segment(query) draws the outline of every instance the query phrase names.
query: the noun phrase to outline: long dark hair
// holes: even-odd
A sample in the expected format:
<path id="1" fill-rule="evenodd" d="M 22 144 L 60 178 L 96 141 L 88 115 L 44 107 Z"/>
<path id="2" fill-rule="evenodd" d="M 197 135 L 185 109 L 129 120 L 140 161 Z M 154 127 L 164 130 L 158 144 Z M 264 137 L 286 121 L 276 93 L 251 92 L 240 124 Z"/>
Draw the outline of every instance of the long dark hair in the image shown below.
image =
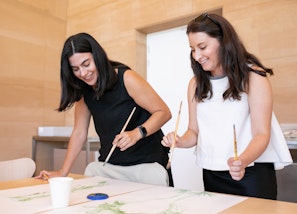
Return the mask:
<path id="1" fill-rule="evenodd" d="M 86 33 L 79 33 L 71 36 L 65 41 L 62 52 L 61 59 L 61 69 L 60 73 L 61 85 L 62 88 L 60 104 L 58 111 L 64 111 L 72 107 L 74 103 L 82 98 L 83 94 L 83 88 L 87 85 L 83 81 L 79 79 L 74 75 L 71 67 L 69 63 L 69 57 L 76 53 L 83 53 L 88 52 L 92 54 L 94 59 L 95 64 L 98 72 L 98 77 L 97 82 L 95 88 L 95 93 L 98 98 L 103 95 L 105 91 L 109 90 L 114 87 L 114 86 L 117 81 L 117 75 L 113 67 L 113 66 L 122 65 L 121 63 L 109 60 L 107 54 L 97 41 L 90 35 Z"/>
<path id="2" fill-rule="evenodd" d="M 252 69 L 249 65 L 254 65 L 263 69 L 263 76 L 266 76 L 266 72 L 272 75 L 273 73 L 272 69 L 264 67 L 257 57 L 247 51 L 233 27 L 224 17 L 214 14 L 204 13 L 188 23 L 187 30 L 187 34 L 199 32 L 203 32 L 218 40 L 220 44 L 219 55 L 219 59 L 222 65 L 222 67 L 229 81 L 229 88 L 224 92 L 223 97 L 225 99 L 231 98 L 239 100 L 241 99 L 240 93 L 248 91 L 249 73 Z M 201 65 L 193 59 L 192 53 L 191 55 L 190 53 L 191 65 L 196 81 L 196 88 L 194 97 L 198 102 L 202 102 L 205 98 L 211 98 L 213 94 L 212 88 L 209 77 L 210 77 L 210 72 L 204 71 Z M 255 71 L 261 75 L 261 71 Z"/>

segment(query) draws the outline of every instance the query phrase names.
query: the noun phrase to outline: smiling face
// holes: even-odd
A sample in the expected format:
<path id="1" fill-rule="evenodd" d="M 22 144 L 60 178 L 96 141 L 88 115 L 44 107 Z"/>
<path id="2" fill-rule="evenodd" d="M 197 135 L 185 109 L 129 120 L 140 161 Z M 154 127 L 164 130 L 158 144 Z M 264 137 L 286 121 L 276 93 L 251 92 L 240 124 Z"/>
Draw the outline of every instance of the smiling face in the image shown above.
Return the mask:
<path id="1" fill-rule="evenodd" d="M 217 77 L 224 75 L 224 73 L 222 69 L 221 64 L 219 61 L 219 52 L 220 44 L 218 40 L 218 39 L 211 37 L 207 34 L 203 32 L 190 32 L 188 35 L 189 42 L 191 50 L 192 56 L 194 59 L 196 61 L 202 66 L 203 70 L 208 71 L 210 72 L 212 76 Z"/>
<path id="2" fill-rule="evenodd" d="M 92 54 L 88 52 L 86 53 L 75 53 L 70 57 L 69 58 L 69 62 L 73 72 L 76 77 L 83 81 L 87 84 L 91 86 L 95 86 L 97 81 L 98 75 L 97 69 L 92 55 Z"/>

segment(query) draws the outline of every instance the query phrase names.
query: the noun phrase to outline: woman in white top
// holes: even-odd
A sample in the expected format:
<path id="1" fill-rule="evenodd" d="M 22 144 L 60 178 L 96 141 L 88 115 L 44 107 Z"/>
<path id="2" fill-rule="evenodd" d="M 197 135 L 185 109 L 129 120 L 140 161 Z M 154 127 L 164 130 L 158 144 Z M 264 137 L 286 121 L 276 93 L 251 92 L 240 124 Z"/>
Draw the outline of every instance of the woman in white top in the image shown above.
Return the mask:
<path id="1" fill-rule="evenodd" d="M 273 71 L 263 65 L 257 57 L 247 51 L 230 23 L 220 15 L 204 13 L 188 23 L 187 33 L 191 50 L 191 65 L 195 76 L 190 80 L 188 89 L 189 122 L 187 131 L 181 136 L 176 137 L 175 146 L 183 148 L 197 146 L 197 162 L 203 169 L 204 186 L 206 191 L 226 193 L 271 199 L 276 199 L 277 193 L 277 185 L 275 171 L 275 165 L 286 165 L 292 162 L 290 154 L 276 119 L 273 114 L 272 91 L 270 83 L 265 73 L 272 75 Z M 163 138 L 162 145 L 170 147 L 175 140 L 173 131 Z M 275 140 L 271 139 L 273 130 L 278 133 Z M 234 147 L 234 136 L 236 136 L 237 146 L 236 153 Z"/>

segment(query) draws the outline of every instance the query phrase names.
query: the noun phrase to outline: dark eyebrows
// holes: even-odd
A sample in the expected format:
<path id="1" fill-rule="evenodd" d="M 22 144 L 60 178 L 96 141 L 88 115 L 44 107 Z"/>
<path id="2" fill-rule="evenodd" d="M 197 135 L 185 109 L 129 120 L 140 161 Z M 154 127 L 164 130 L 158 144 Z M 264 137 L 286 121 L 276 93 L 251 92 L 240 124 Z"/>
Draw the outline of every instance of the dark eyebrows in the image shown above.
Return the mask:
<path id="1" fill-rule="evenodd" d="M 84 63 L 90 60 L 90 58 L 88 58 L 84 60 L 79 66 L 84 65 Z M 77 66 L 72 66 L 71 64 L 72 69 L 74 67 L 79 67 Z"/>
<path id="2" fill-rule="evenodd" d="M 86 64 L 84 63 L 90 60 L 90 58 L 89 58 L 85 59 L 81 64 L 81 65 Z"/>

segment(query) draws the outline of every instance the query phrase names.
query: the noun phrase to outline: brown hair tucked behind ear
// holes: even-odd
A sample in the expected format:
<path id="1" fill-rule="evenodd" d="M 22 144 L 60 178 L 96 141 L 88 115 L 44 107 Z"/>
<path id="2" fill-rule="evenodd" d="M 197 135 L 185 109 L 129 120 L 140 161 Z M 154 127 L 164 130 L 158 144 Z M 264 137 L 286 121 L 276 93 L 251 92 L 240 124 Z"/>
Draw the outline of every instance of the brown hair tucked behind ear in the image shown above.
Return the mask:
<path id="1" fill-rule="evenodd" d="M 233 27 L 224 17 L 214 14 L 208 14 L 206 13 L 199 16 L 188 23 L 187 30 L 187 34 L 191 33 L 202 32 L 206 33 L 211 37 L 215 38 L 220 42 L 219 58 L 230 85 L 223 95 L 224 100 L 230 98 L 241 100 L 240 92 L 246 92 L 249 80 L 249 73 L 252 69 L 247 65 L 250 64 L 257 66 L 266 72 L 272 75 L 273 73 L 272 69 L 265 67 L 257 57 L 247 51 Z M 190 53 L 191 66 L 194 73 L 197 85 L 195 92 L 195 99 L 200 102 L 207 98 L 211 98 L 213 94 L 211 84 L 209 79 L 210 73 L 203 70 L 202 66 L 197 62 L 194 59 Z"/>

